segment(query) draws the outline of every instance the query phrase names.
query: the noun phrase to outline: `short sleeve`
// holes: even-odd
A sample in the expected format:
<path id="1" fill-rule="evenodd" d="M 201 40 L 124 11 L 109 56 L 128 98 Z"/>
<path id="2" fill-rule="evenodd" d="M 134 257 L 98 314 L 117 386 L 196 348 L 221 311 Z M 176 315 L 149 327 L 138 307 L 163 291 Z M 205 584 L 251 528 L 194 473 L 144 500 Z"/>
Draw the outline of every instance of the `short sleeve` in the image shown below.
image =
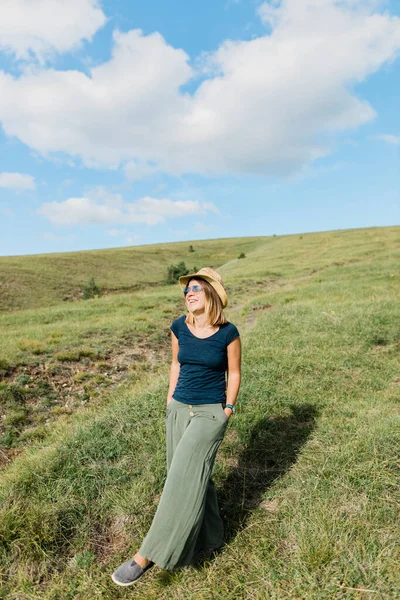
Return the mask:
<path id="1" fill-rule="evenodd" d="M 230 323 L 229 326 L 226 337 L 226 344 L 227 346 L 238 337 L 240 336 L 239 332 L 237 328 L 234 324 Z"/>
<path id="2" fill-rule="evenodd" d="M 170 327 L 170 330 L 173 332 L 177 339 L 179 339 L 179 334 L 181 327 L 181 321 L 182 317 L 173 321 Z"/>

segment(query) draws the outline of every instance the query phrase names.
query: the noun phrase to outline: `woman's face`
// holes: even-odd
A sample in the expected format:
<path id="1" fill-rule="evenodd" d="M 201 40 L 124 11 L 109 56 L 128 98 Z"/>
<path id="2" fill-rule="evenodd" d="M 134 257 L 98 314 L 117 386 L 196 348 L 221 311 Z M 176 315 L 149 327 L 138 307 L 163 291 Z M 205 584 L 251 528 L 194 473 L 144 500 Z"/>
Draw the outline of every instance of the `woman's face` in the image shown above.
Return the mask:
<path id="1" fill-rule="evenodd" d="M 205 308 L 206 302 L 205 292 L 203 288 L 202 282 L 195 279 L 191 279 L 187 285 L 192 289 L 186 294 L 185 299 L 187 309 L 192 313 L 200 313 L 204 312 Z M 192 292 L 193 286 L 198 286 L 203 289 L 199 292 Z"/>

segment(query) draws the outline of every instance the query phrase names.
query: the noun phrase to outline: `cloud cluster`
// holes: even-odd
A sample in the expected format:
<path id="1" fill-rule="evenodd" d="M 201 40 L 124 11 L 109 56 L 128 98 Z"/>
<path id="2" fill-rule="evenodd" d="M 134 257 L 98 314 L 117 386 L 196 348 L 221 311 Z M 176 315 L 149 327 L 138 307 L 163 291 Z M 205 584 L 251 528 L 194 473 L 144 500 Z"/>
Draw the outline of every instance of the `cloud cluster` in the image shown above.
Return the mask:
<path id="1" fill-rule="evenodd" d="M 30 190 L 35 189 L 36 185 L 34 177 L 30 175 L 13 172 L 2 172 L 0 175 L 0 188 L 5 188 L 19 190 Z"/>
<path id="2" fill-rule="evenodd" d="M 42 63 L 55 53 L 63 53 L 71 50 L 78 46 L 82 40 L 91 40 L 96 31 L 106 23 L 106 18 L 99 5 L 98 0 L 0 0 L 0 49 L 13 54 L 19 59 L 27 59 L 34 56 Z"/>
<path id="3" fill-rule="evenodd" d="M 43 203 L 38 212 L 52 223 L 58 225 L 100 225 L 143 223 L 151 226 L 156 225 L 170 218 L 176 218 L 188 216 L 206 214 L 210 212 L 219 213 L 213 203 L 202 203 L 195 201 L 173 201 L 169 199 L 158 199 L 146 196 L 133 203 L 124 202 L 121 196 L 115 194 L 104 197 L 103 201 L 98 197 L 91 197 L 69 198 L 63 202 Z M 110 230 L 114 232 L 119 230 Z"/>
<path id="4" fill-rule="evenodd" d="M 181 89 L 198 74 L 190 64 L 186 52 L 170 46 L 158 32 L 147 36 L 137 29 L 126 33 L 115 32 L 111 59 L 92 69 L 88 75 L 75 70 L 63 71 L 41 68 L 16 77 L 0 71 L 0 118 L 4 131 L 43 154 L 64 153 L 83 161 L 87 166 L 113 168 L 123 165 L 127 177 L 133 180 L 150 175 L 157 170 L 176 175 L 184 173 L 221 174 L 288 175 L 331 151 L 332 137 L 338 132 L 358 127 L 376 117 L 374 109 L 356 94 L 356 85 L 396 57 L 400 49 L 400 19 L 374 10 L 376 3 L 365 0 L 276 0 L 262 4 L 259 12 L 267 28 L 266 34 L 250 41 L 226 41 L 207 58 L 206 69 L 193 94 Z M 90 1 L 93 11 L 98 6 Z"/>

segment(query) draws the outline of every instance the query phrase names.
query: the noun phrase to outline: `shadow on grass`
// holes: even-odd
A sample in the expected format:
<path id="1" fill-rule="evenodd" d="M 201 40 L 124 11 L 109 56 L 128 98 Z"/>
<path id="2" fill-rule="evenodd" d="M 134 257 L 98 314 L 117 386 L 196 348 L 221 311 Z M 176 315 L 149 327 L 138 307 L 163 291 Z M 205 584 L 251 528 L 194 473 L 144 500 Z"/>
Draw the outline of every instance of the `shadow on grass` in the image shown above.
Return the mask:
<path id="1" fill-rule="evenodd" d="M 283 476 L 296 461 L 299 453 L 316 425 L 316 419 L 318 412 L 315 406 L 308 404 L 289 406 L 293 414 L 283 417 L 266 417 L 259 420 L 249 431 L 237 457 L 237 466 L 233 468 L 218 491 L 218 497 L 221 515 L 225 525 L 225 543 L 229 544 L 245 525 L 252 512 L 259 506 L 264 493 L 278 477 Z M 211 556 L 199 556 L 194 566 L 201 569 L 205 561 L 209 560 Z"/>
<path id="2" fill-rule="evenodd" d="M 244 527 L 252 511 L 259 506 L 264 493 L 278 477 L 283 476 L 296 461 L 299 453 L 314 429 L 316 424 L 317 410 L 315 406 L 308 404 L 289 406 L 293 414 L 283 417 L 266 417 L 259 420 L 249 431 L 248 438 L 238 455 L 237 466 L 231 471 L 218 492 L 220 508 L 225 524 L 226 544 L 234 538 L 238 531 Z"/>

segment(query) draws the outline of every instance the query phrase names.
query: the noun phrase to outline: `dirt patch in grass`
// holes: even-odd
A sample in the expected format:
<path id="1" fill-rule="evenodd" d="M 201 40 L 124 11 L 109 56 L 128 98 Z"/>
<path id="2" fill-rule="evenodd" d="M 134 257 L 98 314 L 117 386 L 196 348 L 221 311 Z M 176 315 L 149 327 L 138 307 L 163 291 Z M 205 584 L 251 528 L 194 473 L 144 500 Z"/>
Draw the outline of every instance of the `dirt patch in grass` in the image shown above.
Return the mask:
<path id="1" fill-rule="evenodd" d="M 29 442 L 45 439 L 51 425 L 61 416 L 71 415 L 82 406 L 102 401 L 106 398 L 109 391 L 122 384 L 132 382 L 139 378 L 143 372 L 157 369 L 169 360 L 169 335 L 149 335 L 145 337 L 139 337 L 127 332 L 119 340 L 107 344 L 106 351 L 100 353 L 89 348 L 71 348 L 42 358 L 43 362 L 38 361 L 3 369 L 0 375 L 0 468 L 8 466 Z"/>
<path id="2" fill-rule="evenodd" d="M 264 305 L 255 305 L 251 306 L 249 314 L 246 323 L 247 327 L 252 327 L 256 322 L 258 318 L 258 314 L 256 313 L 267 311 L 274 307 L 272 305 L 268 303 Z"/>

